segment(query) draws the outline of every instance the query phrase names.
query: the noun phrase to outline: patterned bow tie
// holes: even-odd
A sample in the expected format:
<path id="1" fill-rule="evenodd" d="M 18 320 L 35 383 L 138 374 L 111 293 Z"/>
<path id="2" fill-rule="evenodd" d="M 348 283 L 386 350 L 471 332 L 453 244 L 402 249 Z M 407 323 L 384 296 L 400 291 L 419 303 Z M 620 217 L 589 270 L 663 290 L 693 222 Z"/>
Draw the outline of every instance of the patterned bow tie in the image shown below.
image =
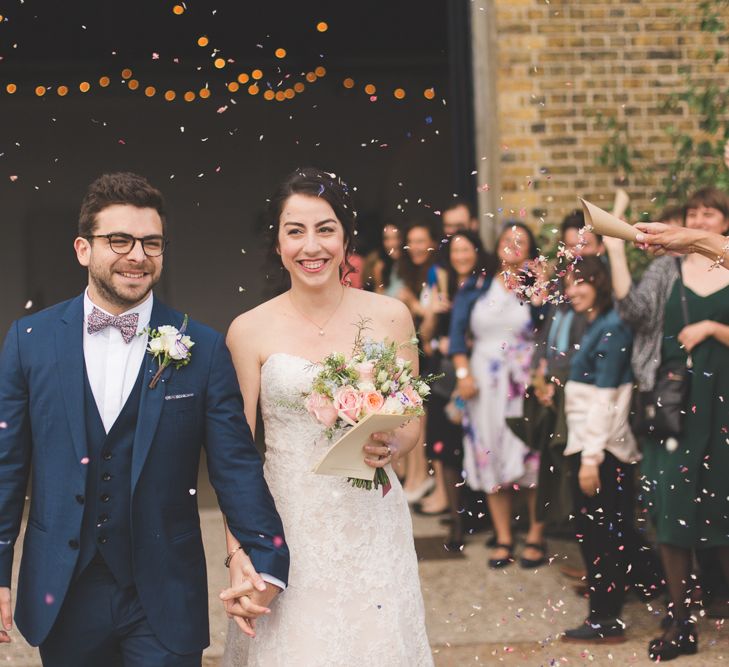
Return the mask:
<path id="1" fill-rule="evenodd" d="M 133 339 L 137 332 L 139 313 L 133 313 L 117 316 L 110 315 L 94 307 L 88 318 L 88 323 L 87 330 L 89 334 L 95 334 L 111 326 L 119 330 L 125 343 L 129 343 Z"/>

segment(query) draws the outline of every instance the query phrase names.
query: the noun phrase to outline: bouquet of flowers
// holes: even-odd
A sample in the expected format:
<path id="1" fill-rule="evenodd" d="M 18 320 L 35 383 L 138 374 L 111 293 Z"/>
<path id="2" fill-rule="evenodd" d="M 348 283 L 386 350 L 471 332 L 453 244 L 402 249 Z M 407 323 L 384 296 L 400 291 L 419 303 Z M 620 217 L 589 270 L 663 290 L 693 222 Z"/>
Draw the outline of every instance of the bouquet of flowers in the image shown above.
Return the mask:
<path id="1" fill-rule="evenodd" d="M 327 356 L 321 364 L 323 368 L 314 379 L 311 391 L 305 395 L 305 408 L 326 428 L 325 435 L 331 440 L 335 432 L 357 424 L 369 414 L 405 415 L 418 417 L 424 414 L 423 402 L 430 392 L 429 384 L 439 377 L 433 375 L 423 378 L 412 373 L 412 362 L 397 355 L 401 345 L 387 341 L 376 342 L 358 335 L 351 358 L 347 360 L 343 353 L 334 353 Z M 390 486 L 388 475 L 383 468 L 377 468 L 373 480 L 349 478 L 353 486 L 366 489 L 377 488 L 381 485 L 386 489 Z M 416 339 L 406 344 L 418 344 Z"/>

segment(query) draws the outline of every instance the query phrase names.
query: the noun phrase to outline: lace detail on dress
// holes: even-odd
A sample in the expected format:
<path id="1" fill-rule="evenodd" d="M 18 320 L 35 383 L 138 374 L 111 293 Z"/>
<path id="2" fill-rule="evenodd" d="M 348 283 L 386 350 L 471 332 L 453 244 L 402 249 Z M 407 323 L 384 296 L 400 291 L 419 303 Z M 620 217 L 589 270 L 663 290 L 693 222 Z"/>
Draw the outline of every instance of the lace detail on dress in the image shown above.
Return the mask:
<path id="1" fill-rule="evenodd" d="M 271 615 L 257 621 L 257 638 L 249 641 L 234 624 L 230 627 L 224 662 L 228 667 L 254 666 L 283 667 L 298 665 L 349 667 L 356 664 L 425 667 L 433 664 L 425 629 L 424 612 L 408 507 L 394 471 L 387 470 L 394 487 L 384 499 L 380 493 L 353 488 L 344 478 L 316 475 L 310 470 L 330 445 L 323 435 L 324 427 L 305 411 L 297 408 L 316 371 L 316 366 L 304 358 L 277 352 L 261 368 L 261 405 L 266 435 L 265 475 L 283 522 L 287 541 L 292 556 L 288 588 L 273 602 Z"/>

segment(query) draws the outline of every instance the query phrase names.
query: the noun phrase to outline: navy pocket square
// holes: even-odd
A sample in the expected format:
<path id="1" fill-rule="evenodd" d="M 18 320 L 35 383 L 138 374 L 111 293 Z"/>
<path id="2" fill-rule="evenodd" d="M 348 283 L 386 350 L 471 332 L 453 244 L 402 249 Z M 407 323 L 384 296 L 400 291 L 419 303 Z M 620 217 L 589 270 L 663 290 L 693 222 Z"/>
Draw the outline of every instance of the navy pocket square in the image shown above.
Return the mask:
<path id="1" fill-rule="evenodd" d="M 165 398 L 166 401 L 184 399 L 193 397 L 196 395 L 193 393 L 183 393 L 185 394 L 166 395 Z"/>

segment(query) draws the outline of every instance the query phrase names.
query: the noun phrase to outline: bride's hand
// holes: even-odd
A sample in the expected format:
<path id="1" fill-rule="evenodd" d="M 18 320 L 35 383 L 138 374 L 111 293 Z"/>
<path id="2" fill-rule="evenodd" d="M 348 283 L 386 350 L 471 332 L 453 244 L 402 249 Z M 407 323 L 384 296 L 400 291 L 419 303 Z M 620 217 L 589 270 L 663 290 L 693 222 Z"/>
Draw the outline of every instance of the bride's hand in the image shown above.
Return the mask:
<path id="1" fill-rule="evenodd" d="M 363 448 L 365 452 L 365 463 L 374 468 L 381 468 L 390 463 L 396 450 L 395 441 L 396 439 L 392 430 L 388 432 L 382 432 L 374 433 Z"/>

